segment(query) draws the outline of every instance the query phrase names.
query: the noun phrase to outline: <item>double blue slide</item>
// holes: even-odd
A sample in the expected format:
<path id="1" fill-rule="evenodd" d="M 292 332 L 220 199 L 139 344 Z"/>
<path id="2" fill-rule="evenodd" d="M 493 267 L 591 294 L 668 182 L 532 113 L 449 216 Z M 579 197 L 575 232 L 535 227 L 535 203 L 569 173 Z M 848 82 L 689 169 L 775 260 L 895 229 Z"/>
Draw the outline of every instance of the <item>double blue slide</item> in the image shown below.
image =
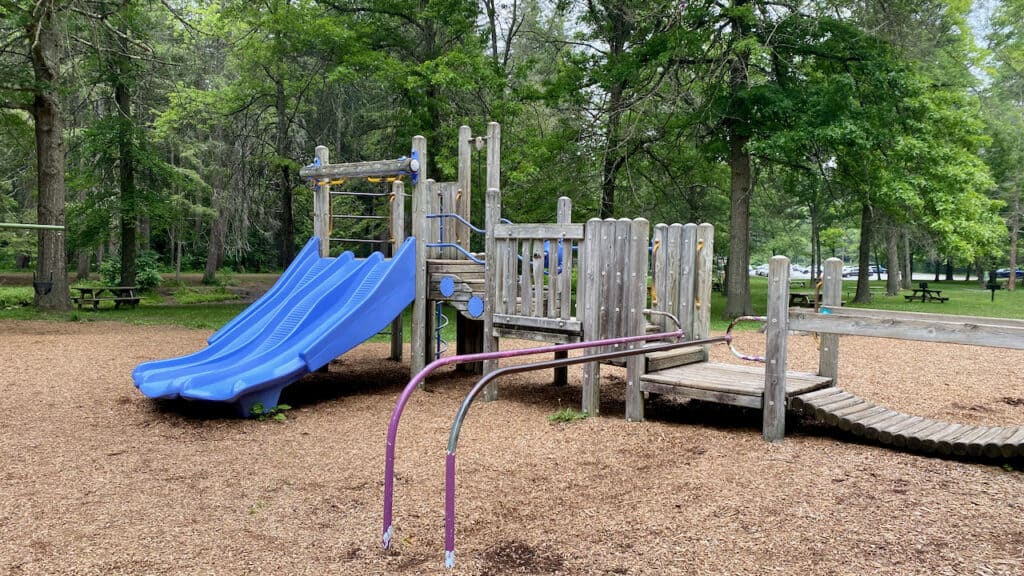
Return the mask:
<path id="1" fill-rule="evenodd" d="M 415 294 L 415 239 L 407 239 L 393 258 L 385 259 L 379 252 L 358 260 L 349 251 L 335 258 L 320 258 L 318 250 L 319 239 L 313 237 L 273 287 L 259 299 L 210 337 L 206 348 L 182 357 L 141 363 L 132 371 L 136 387 L 148 397 L 162 399 L 178 398 L 235 403 L 241 415 L 249 415 L 257 402 L 266 408 L 276 406 L 282 389 L 381 331 L 413 301 Z"/>

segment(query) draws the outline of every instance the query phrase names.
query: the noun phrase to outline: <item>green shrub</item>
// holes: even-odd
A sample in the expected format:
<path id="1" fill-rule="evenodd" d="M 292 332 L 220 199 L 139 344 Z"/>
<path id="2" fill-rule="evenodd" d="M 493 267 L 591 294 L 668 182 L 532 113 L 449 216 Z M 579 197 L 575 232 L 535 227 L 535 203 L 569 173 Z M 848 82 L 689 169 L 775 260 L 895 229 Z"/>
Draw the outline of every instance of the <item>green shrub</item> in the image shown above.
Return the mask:
<path id="1" fill-rule="evenodd" d="M 0 309 L 9 309 L 27 306 L 31 306 L 34 299 L 34 292 L 32 287 L 0 287 Z"/>
<path id="2" fill-rule="evenodd" d="M 160 285 L 162 281 L 157 253 L 150 250 L 139 252 L 136 259 L 136 285 L 143 290 L 151 289 Z M 116 285 L 120 283 L 121 273 L 121 266 L 119 254 L 113 253 L 100 264 L 99 271 L 104 283 L 111 285 Z"/>

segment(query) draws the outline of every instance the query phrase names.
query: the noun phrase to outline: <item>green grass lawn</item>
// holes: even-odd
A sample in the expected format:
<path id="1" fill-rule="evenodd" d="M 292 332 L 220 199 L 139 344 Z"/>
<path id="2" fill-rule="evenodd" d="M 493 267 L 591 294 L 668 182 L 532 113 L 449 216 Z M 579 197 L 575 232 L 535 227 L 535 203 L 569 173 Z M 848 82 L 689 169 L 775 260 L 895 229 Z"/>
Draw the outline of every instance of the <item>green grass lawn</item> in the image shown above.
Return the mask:
<path id="1" fill-rule="evenodd" d="M 1014 291 L 997 290 L 993 302 L 990 291 L 979 288 L 975 281 L 928 281 L 929 288 L 942 291 L 942 297 L 949 297 L 948 302 L 909 302 L 902 296 L 910 291 L 902 291 L 894 296 L 884 296 L 885 281 L 871 281 L 871 287 L 874 294 L 869 304 L 857 304 L 852 301 L 856 288 L 856 281 L 844 281 L 842 295 L 847 307 L 902 311 L 1004 318 L 1024 319 L 1024 287 Z M 766 277 L 750 277 L 751 297 L 755 315 L 765 315 L 768 285 Z M 721 331 L 727 328 L 729 320 L 723 318 L 726 301 L 725 295 L 715 292 L 712 298 L 712 330 Z M 743 324 L 738 329 L 756 328 L 757 324 Z M 813 292 L 813 288 L 800 288 L 793 291 Z"/>
<path id="2" fill-rule="evenodd" d="M 174 288 L 168 291 L 174 297 L 167 297 L 155 292 L 143 293 L 141 304 L 135 308 L 113 309 L 111 303 L 103 303 L 100 310 L 83 309 L 65 313 L 40 313 L 31 308 L 32 288 L 22 286 L 0 286 L 0 319 L 40 319 L 74 321 L 115 321 L 147 325 L 175 325 L 203 329 L 217 329 L 243 310 L 245 305 L 230 301 L 235 295 L 221 287 L 198 288 L 186 286 Z M 907 302 L 902 293 L 895 296 L 874 295 L 872 303 L 864 305 L 852 303 L 852 296 L 857 284 L 847 280 L 842 291 L 848 307 L 1024 319 L 1024 288 L 1014 291 L 998 290 L 993 301 L 988 290 L 980 289 L 976 282 L 951 281 L 929 282 L 929 287 L 942 290 L 942 295 L 950 297 L 948 302 Z M 754 314 L 765 314 L 767 294 L 767 278 L 751 276 L 750 282 Z M 716 291 L 712 298 L 712 330 L 724 331 L 730 322 L 721 315 L 725 308 L 725 297 Z M 443 338 L 450 342 L 454 340 L 454 310 L 445 307 L 450 324 L 443 332 Z M 408 340 L 411 312 L 404 313 L 405 339 Z M 873 291 L 884 291 L 884 281 L 872 281 Z M 743 324 L 738 329 L 756 329 L 757 324 Z M 378 335 L 373 341 L 387 341 L 387 335 Z"/>

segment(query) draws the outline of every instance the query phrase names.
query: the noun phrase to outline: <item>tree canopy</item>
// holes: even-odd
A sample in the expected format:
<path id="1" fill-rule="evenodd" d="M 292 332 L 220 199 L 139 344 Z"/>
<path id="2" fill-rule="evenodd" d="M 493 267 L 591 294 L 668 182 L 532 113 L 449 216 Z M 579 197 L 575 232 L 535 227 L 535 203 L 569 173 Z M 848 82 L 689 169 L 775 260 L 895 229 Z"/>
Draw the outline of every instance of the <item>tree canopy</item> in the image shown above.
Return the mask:
<path id="1" fill-rule="evenodd" d="M 996 2 L 981 47 L 969 1 L 941 0 L 923 2 L 702 0 L 683 2 L 623 0 L 368 0 L 160 1 L 0 0 L 0 215 L 10 221 L 67 224 L 67 234 L 40 233 L 36 273 L 61 277 L 58 295 L 40 300 L 41 307 L 65 307 L 67 258 L 83 269 L 117 253 L 124 282 L 132 283 L 137 251 L 153 249 L 169 268 L 202 268 L 210 281 L 224 265 L 246 270 L 283 267 L 312 232 L 309 186 L 297 176 L 319 143 L 329 146 L 334 162 L 379 159 L 407 155 L 411 136 L 422 133 L 430 141 L 429 174 L 454 180 L 458 127 L 466 123 L 480 133 L 489 120 L 504 123 L 502 181 L 505 217 L 523 221 L 553 221 L 557 195 L 573 197 L 578 217 L 645 217 L 657 221 L 704 221 L 716 224 L 716 254 L 727 267 L 728 315 L 750 313 L 748 266 L 781 251 L 814 267 L 833 254 L 858 262 L 862 271 L 858 297 L 866 298 L 868 263 L 885 264 L 907 282 L 912 268 L 953 265 L 978 271 L 1016 263 L 1024 148 L 1024 1 Z"/>

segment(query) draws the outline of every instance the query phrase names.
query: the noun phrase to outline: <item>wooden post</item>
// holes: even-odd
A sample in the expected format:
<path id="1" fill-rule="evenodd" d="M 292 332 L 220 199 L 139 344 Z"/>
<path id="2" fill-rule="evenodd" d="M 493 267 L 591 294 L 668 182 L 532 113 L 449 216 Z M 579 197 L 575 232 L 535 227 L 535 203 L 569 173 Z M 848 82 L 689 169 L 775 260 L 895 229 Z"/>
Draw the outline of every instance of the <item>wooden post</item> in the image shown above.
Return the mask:
<path id="1" fill-rule="evenodd" d="M 391 218 L 392 256 L 400 249 L 405 239 L 405 203 L 404 182 L 399 180 L 392 183 L 391 212 Z M 391 324 L 391 344 L 390 359 L 401 362 L 403 353 L 403 321 L 401 313 Z"/>
<path id="2" fill-rule="evenodd" d="M 820 304 L 829 307 L 840 307 L 842 302 L 842 270 L 843 262 L 837 258 L 830 258 L 825 262 L 823 271 L 824 277 Z M 839 338 L 838 334 L 821 333 L 819 337 L 819 367 L 818 374 L 832 379 L 834 385 L 838 385 Z"/>
<path id="3" fill-rule="evenodd" d="M 487 136 L 486 182 L 487 189 L 495 188 L 501 190 L 500 180 L 501 140 L 501 128 L 499 123 L 495 122 L 488 123 Z"/>
<path id="4" fill-rule="evenodd" d="M 328 257 L 330 253 L 331 213 L 331 201 L 329 179 L 325 178 L 324 183 L 314 188 L 314 213 L 313 220 L 314 234 L 319 240 L 319 257 Z M 315 155 L 322 167 L 329 164 L 329 152 L 327 146 L 316 146 Z"/>
<path id="5" fill-rule="evenodd" d="M 426 245 L 428 238 L 428 223 L 426 217 L 430 204 L 426 180 L 428 175 L 427 140 L 422 136 L 414 136 L 412 143 L 412 147 L 418 157 L 419 163 L 418 179 L 413 193 L 412 214 L 413 233 L 416 239 L 416 289 L 413 307 L 410 369 L 413 376 L 422 370 L 427 362 L 429 334 L 429 326 L 427 294 Z"/>
<path id="6" fill-rule="evenodd" d="M 472 160 L 472 134 L 469 126 L 460 126 L 458 133 L 458 170 L 456 203 L 451 210 L 469 221 L 471 220 L 472 192 L 471 188 Z M 468 227 L 460 223 L 453 221 L 454 241 L 469 252 L 471 246 L 470 239 L 471 234 Z"/>
<path id="7" fill-rule="evenodd" d="M 766 441 L 780 441 L 784 438 L 786 409 L 786 376 L 789 292 L 789 259 L 784 256 L 773 256 L 769 264 L 769 286 L 767 307 L 766 360 L 764 394 L 762 399 L 763 421 L 763 436 Z"/>
<path id="8" fill-rule="evenodd" d="M 490 122 L 487 128 L 486 186 L 487 190 L 486 222 L 487 238 L 486 253 L 492 256 L 494 247 L 493 236 L 494 227 L 500 222 L 501 214 L 501 194 L 500 171 L 501 149 L 501 131 L 500 124 L 496 122 Z M 499 342 L 493 335 L 493 316 L 494 310 L 493 303 L 487 303 L 494 297 L 493 274 L 493 268 L 489 258 L 487 268 L 487 275 L 491 275 L 492 285 L 485 282 L 486 290 L 485 310 L 484 345 L 485 351 L 491 349 L 495 351 L 499 349 Z M 485 401 L 491 401 L 497 399 L 497 384 L 491 383 L 485 389 L 483 395 Z M 484 361 L 484 372 L 488 373 L 498 367 L 497 361 Z"/>
<path id="9" fill-rule="evenodd" d="M 697 262 L 695 293 L 694 298 L 693 338 L 700 339 L 708 338 L 710 334 L 712 282 L 713 278 L 714 235 L 713 225 L 704 223 L 697 226 L 696 235 L 697 252 L 696 256 Z M 705 358 L 707 357 L 710 345 L 705 345 Z"/>
<path id="10" fill-rule="evenodd" d="M 486 192 L 485 227 L 486 232 L 485 247 L 486 259 L 484 301 L 484 337 L 483 342 L 484 352 L 495 352 L 499 350 L 499 340 L 494 335 L 494 315 L 497 304 L 497 283 L 501 281 L 497 275 L 499 264 L 499 256 L 497 252 L 497 243 L 494 233 L 495 228 L 500 221 L 501 213 L 501 191 L 496 188 L 488 188 Z M 494 400 L 497 396 L 497 386 L 489 385 L 484 392 L 484 400 Z M 498 362 L 494 360 L 484 361 L 483 370 L 486 375 L 498 368 Z"/>
<path id="11" fill-rule="evenodd" d="M 594 340 L 600 338 L 601 291 L 600 284 L 602 276 L 601 263 L 601 237 L 605 229 L 604 222 L 599 219 L 591 219 L 585 225 L 584 242 L 580 249 L 580 269 L 577 282 L 579 302 L 577 316 L 582 318 L 583 340 Z M 592 415 L 598 415 L 599 409 L 600 364 L 596 362 L 584 364 L 583 374 L 581 410 Z M 594 348 L 587 348 L 585 353 L 590 354 L 600 351 Z M 579 309 L 584 310 L 581 315 Z"/>
<path id="12" fill-rule="evenodd" d="M 643 312 L 646 306 L 648 269 L 649 223 L 646 219 L 640 218 L 631 221 L 624 275 L 623 322 L 619 336 L 638 336 L 644 333 L 646 326 L 646 320 Z M 640 381 L 646 361 L 643 355 L 632 355 L 626 360 L 627 380 L 625 397 L 626 403 L 626 421 L 641 422 L 644 417 L 644 398 L 640 385 Z M 632 343 L 628 348 L 642 347 L 644 343 Z"/>
<path id="13" fill-rule="evenodd" d="M 563 318 L 563 312 L 568 310 L 571 298 L 572 254 L 572 241 L 562 241 L 562 254 L 558 254 L 558 247 L 552 243 L 549 250 L 549 290 L 551 294 L 559 293 L 561 300 L 551 299 L 552 303 L 556 303 L 558 307 L 557 316 Z M 572 200 L 564 196 L 559 198 L 557 208 L 557 224 L 569 224 L 572 220 Z M 568 385 L 568 367 L 554 368 L 553 381 L 554 385 L 559 386 Z M 568 352 L 555 353 L 555 359 L 568 358 Z M 556 311 L 549 309 L 549 316 L 554 316 Z"/>

